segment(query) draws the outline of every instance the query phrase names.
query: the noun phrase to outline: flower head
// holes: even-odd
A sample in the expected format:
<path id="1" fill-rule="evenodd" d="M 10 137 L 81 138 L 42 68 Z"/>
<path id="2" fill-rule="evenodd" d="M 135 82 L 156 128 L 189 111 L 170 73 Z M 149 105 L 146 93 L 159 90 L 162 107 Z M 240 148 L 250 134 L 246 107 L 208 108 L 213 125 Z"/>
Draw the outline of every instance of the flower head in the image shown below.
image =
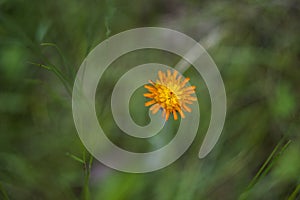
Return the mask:
<path id="1" fill-rule="evenodd" d="M 167 73 L 162 73 L 164 72 L 160 71 L 158 73 L 159 80 L 158 78 L 154 83 L 151 79 L 149 82 L 150 84 L 144 86 L 148 91 L 150 93 L 145 93 L 144 96 L 151 99 L 151 100 L 145 103 L 145 106 L 151 106 L 150 110 L 151 110 L 154 115 L 158 110 L 163 109 L 163 115 L 167 121 L 171 113 L 176 121 L 178 119 L 177 112 L 184 118 L 185 116 L 183 111 L 191 112 L 191 108 L 188 107 L 187 104 L 191 104 L 198 99 L 190 94 L 195 93 L 195 86 L 186 86 L 186 85 L 190 79 L 186 78 L 182 81 L 182 76 L 178 74 L 178 71 L 174 70 L 172 75 L 171 70 L 167 70 Z"/>

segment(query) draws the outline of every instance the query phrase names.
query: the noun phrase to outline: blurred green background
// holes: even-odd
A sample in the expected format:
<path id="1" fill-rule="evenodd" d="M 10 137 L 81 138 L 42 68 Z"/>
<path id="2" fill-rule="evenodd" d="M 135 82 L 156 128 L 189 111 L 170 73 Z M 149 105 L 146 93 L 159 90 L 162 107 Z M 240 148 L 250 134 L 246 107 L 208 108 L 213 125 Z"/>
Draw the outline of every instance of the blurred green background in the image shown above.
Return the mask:
<path id="1" fill-rule="evenodd" d="M 0 199 L 133 199 L 273 199 L 297 199 L 300 188 L 300 140 L 299 136 L 300 62 L 300 2 L 295 0 L 280 1 L 276 0 L 218 1 L 174 0 L 132 1 L 112 0 L 104 1 L 88 0 L 84 1 L 74 0 L 49 1 L 33 0 L 0 0 Z M 171 165 L 161 170 L 144 174 L 131 174 L 115 171 L 92 159 L 83 146 L 76 132 L 72 116 L 70 91 L 76 72 L 86 55 L 98 44 L 110 36 L 129 29 L 144 26 L 156 26 L 169 28 L 180 31 L 192 37 L 206 47 L 221 72 L 227 92 L 228 110 L 225 126 L 220 139 L 214 149 L 205 159 L 199 160 L 197 154 L 210 120 L 210 99 L 204 82 L 191 66 L 185 75 L 191 77 L 191 84 L 197 85 L 197 95 L 200 100 L 201 118 L 200 127 L 196 139 L 184 156 Z M 181 59 L 177 56 L 156 50 L 142 50 L 127 54 L 115 61 L 105 73 L 98 87 L 105 95 L 97 95 L 97 110 L 100 123 L 112 141 L 125 149 L 140 152 L 156 149 L 168 142 L 176 132 L 177 122 L 169 121 L 158 137 L 147 140 L 135 139 L 126 136 L 116 125 L 112 117 L 110 105 L 110 95 L 115 83 L 121 75 L 136 65 L 149 62 L 156 62 L 173 66 Z M 146 91 L 142 87 L 133 95 L 130 107 L 132 116 L 138 125 L 146 125 L 149 121 L 142 94 Z"/>

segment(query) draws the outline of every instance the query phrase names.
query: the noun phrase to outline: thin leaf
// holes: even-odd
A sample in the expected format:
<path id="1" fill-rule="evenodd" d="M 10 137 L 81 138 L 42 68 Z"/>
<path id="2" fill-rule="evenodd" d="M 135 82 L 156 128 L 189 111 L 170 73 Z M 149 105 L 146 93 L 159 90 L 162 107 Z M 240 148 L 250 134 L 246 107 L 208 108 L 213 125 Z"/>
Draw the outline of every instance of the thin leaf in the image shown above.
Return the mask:
<path id="1" fill-rule="evenodd" d="M 68 71 L 69 74 L 72 73 L 68 63 L 67 60 L 59 47 L 54 43 L 49 43 L 49 42 L 47 43 L 42 43 L 39 45 L 43 46 L 47 46 L 54 47 L 56 49 L 62 60 L 64 68 Z"/>
<path id="2" fill-rule="evenodd" d="M 32 62 L 27 62 L 30 64 L 43 68 L 50 71 L 52 70 L 51 67 L 41 64 Z"/>
<path id="3" fill-rule="evenodd" d="M 61 81 L 65 87 L 67 91 L 71 96 L 72 94 L 71 85 L 67 78 L 62 74 L 60 70 L 53 65 L 48 66 L 46 65 L 41 64 L 32 62 L 28 62 L 31 64 L 36 66 L 41 67 L 48 70 L 53 72 Z"/>
<path id="4" fill-rule="evenodd" d="M 79 163 L 85 164 L 85 162 L 80 158 L 68 152 L 65 154 L 76 161 L 81 162 Z"/>

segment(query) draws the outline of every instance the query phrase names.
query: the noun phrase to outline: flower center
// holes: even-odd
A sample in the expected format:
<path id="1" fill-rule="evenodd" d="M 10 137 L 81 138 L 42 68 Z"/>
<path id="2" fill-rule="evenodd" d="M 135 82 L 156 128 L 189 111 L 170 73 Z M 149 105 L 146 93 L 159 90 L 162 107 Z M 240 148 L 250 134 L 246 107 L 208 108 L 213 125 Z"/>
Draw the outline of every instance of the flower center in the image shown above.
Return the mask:
<path id="1" fill-rule="evenodd" d="M 157 93 L 158 93 L 154 98 L 156 101 L 158 103 L 164 108 L 168 110 L 171 110 L 177 107 L 179 107 L 179 100 L 176 94 L 169 88 L 163 85 L 157 84 L 156 83 L 157 90 L 158 88 Z"/>

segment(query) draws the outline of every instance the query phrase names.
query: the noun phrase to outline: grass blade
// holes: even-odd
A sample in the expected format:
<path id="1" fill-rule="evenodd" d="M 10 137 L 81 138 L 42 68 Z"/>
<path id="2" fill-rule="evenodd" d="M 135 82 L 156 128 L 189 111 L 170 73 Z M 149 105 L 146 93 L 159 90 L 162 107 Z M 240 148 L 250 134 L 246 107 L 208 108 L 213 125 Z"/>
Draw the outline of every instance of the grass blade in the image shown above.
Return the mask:
<path id="1" fill-rule="evenodd" d="M 9 200 L 9 198 L 1 182 L 0 183 L 0 194 L 2 194 L 2 196 L 4 199 L 5 200 Z"/>
<path id="2" fill-rule="evenodd" d="M 264 177 L 271 169 L 274 164 L 286 149 L 289 145 L 291 142 L 291 140 L 285 143 L 285 144 L 279 151 L 280 145 L 281 147 L 284 141 L 284 139 L 283 137 L 275 147 L 267 159 L 259 170 L 253 178 L 247 187 L 245 191 L 245 192 L 242 193 L 239 198 L 240 200 L 247 199 L 248 195 L 250 191 L 259 180 L 260 179 Z"/>
<path id="3" fill-rule="evenodd" d="M 288 198 L 288 200 L 295 200 L 297 196 L 297 195 L 300 191 L 300 184 L 299 184 Z"/>
<path id="4" fill-rule="evenodd" d="M 278 151 L 279 147 L 282 145 L 283 141 L 283 138 L 275 147 L 267 159 L 259 170 L 249 184 L 247 188 L 247 190 L 253 189 L 252 188 L 257 182 L 261 175 L 265 169 L 266 167 L 272 159 L 277 151 Z"/>

